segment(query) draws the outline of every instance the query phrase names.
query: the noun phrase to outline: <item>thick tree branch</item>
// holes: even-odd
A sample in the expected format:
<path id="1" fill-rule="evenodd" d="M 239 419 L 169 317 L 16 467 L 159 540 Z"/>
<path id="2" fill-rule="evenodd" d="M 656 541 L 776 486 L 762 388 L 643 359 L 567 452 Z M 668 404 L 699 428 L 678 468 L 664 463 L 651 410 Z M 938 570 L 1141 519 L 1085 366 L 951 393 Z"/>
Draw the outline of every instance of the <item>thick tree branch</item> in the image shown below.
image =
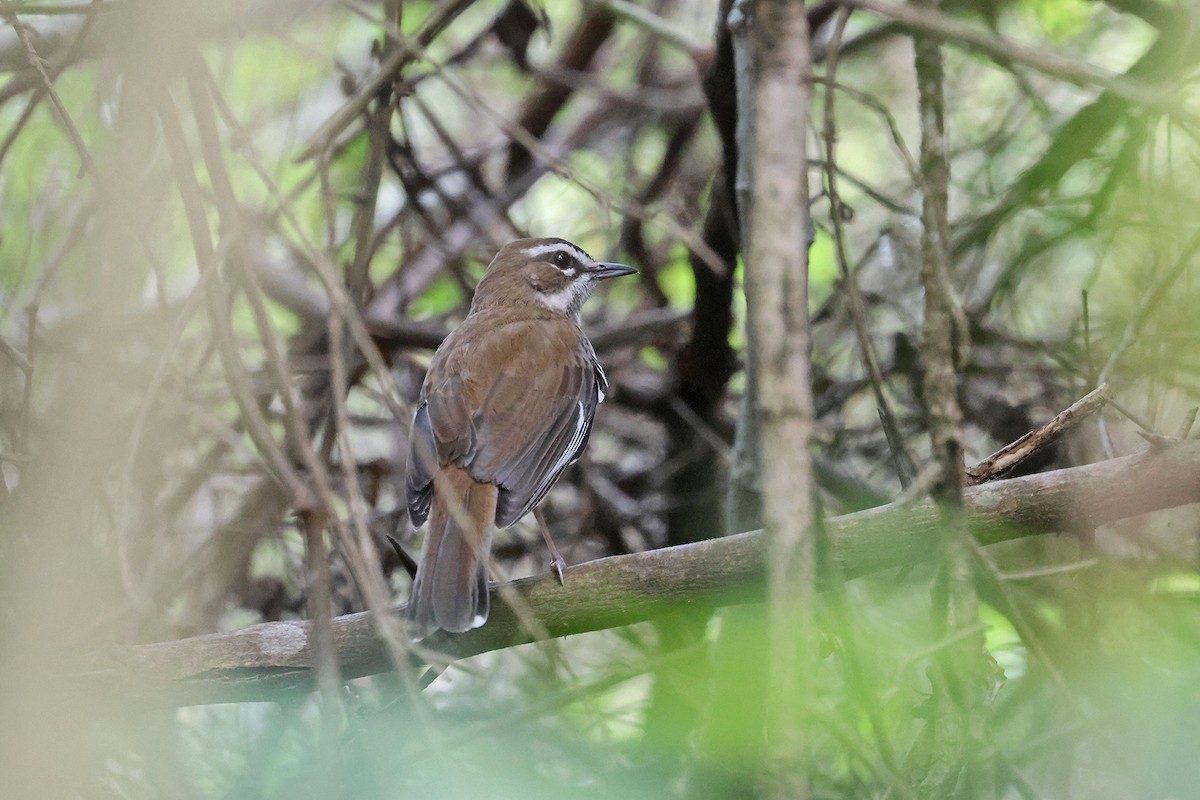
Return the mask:
<path id="1" fill-rule="evenodd" d="M 767 536 L 768 596 L 767 696 L 771 699 L 764 708 L 767 749 L 763 793 L 765 797 L 808 798 L 814 767 L 810 714 L 814 696 L 813 682 L 820 651 L 817 629 L 817 546 L 810 447 L 813 425 L 808 316 L 808 159 L 806 148 L 811 60 L 804 4 L 782 0 L 757 0 L 740 8 L 750 14 L 748 36 L 752 65 L 746 73 L 739 70 L 737 89 L 752 113 L 747 137 L 739 123 L 739 167 L 748 162 L 750 182 L 747 204 L 741 205 L 748 346 L 747 356 L 754 366 L 746 374 L 758 397 L 755 405 L 744 404 L 742 426 L 750 425 L 759 437 L 762 519 Z"/>
<path id="2" fill-rule="evenodd" d="M 556 637 L 638 623 L 682 607 L 720 606 L 763 600 L 766 538 L 759 531 L 639 554 L 601 559 L 567 569 L 565 588 L 549 575 L 515 581 L 510 587 L 519 593 L 551 635 Z M 1144 513 L 1200 501 L 1200 442 L 1187 442 L 1164 452 L 1148 452 L 1093 464 L 964 489 L 964 502 L 974 536 L 984 545 L 1050 532 L 1085 530 Z M 185 704 L 265 700 L 286 689 L 309 690 L 313 686 L 311 625 L 306 622 L 276 622 L 181 640 L 116 648 L 79 679 L 115 684 L 144 698 L 153 686 L 164 690 L 160 703 Z M 937 548 L 939 515 L 932 504 L 890 505 L 825 521 L 831 554 L 848 578 L 930 560 Z M 368 612 L 336 617 L 332 629 L 344 679 L 387 671 L 392 665 Z M 497 597 L 488 624 L 467 634 L 431 638 L 425 642 L 454 660 L 531 641 L 513 614 Z"/>

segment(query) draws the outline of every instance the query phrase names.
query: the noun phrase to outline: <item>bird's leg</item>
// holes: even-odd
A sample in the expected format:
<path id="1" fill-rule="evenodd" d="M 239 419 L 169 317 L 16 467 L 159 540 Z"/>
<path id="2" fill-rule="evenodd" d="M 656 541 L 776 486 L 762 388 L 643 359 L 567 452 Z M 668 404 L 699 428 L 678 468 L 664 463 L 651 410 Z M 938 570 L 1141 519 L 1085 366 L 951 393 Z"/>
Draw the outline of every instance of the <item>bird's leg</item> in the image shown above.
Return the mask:
<path id="1" fill-rule="evenodd" d="M 564 574 L 565 561 L 559 552 L 552 538 L 547 524 L 540 510 L 535 507 L 533 514 L 543 538 L 551 554 L 551 568 L 558 578 L 560 585 L 565 585 Z"/>

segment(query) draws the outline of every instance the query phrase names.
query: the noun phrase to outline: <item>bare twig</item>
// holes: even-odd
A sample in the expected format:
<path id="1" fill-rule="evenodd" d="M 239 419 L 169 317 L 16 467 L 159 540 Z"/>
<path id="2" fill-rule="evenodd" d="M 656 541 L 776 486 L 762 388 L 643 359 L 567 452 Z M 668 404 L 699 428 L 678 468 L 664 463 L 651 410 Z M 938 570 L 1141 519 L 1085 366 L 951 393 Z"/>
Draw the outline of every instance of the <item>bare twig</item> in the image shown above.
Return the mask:
<path id="1" fill-rule="evenodd" d="M 1039 428 L 1028 433 L 989 456 L 981 462 L 966 469 L 967 481 L 972 484 L 979 484 L 1000 477 L 1016 468 L 1021 462 L 1055 441 L 1065 433 L 1100 410 L 1108 400 L 1108 391 L 1106 383 L 1089 393 Z"/>
<path id="2" fill-rule="evenodd" d="M 921 774 L 920 789 L 929 794 L 949 793 L 971 767 L 970 758 L 979 735 L 987 677 L 983 633 L 979 626 L 978 602 L 971 576 L 972 544 L 966 522 L 960 515 L 962 503 L 960 472 L 963 466 L 962 415 L 957 392 L 958 384 L 954 361 L 954 301 L 949 280 L 949 237 L 948 204 L 950 169 L 946 143 L 943 60 L 939 42 L 922 34 L 913 38 L 921 136 L 920 158 L 922 202 L 921 281 L 925 300 L 921 347 L 925 368 L 922 383 L 933 461 L 939 471 L 932 497 L 938 502 L 943 525 L 939 541 L 936 579 L 931 592 L 934 632 L 955 644 L 938 653 L 930 678 L 933 685 L 932 704 L 925 734 L 909 752 L 909 766 Z M 937 0 L 920 0 L 914 10 L 936 14 Z"/>
<path id="3" fill-rule="evenodd" d="M 1035 580 L 1041 578 L 1073 573 L 1093 568 L 1101 563 L 1100 559 L 1090 558 L 1074 562 L 1011 572 L 1005 572 L 998 574 L 1003 581 L 1014 581 Z"/>
<path id="4" fill-rule="evenodd" d="M 430 42 L 474 0 L 453 0 L 437 6 L 423 23 L 421 28 L 410 41 L 396 36 L 395 48 L 370 78 L 362 84 L 350 99 L 321 125 L 317 132 L 309 139 L 309 143 L 295 159 L 302 162 L 315 157 L 320 153 L 329 150 L 338 136 L 360 116 L 372 99 L 379 95 L 399 74 L 403 67 L 422 54 L 423 48 Z"/>
<path id="5" fill-rule="evenodd" d="M 1127 351 L 1136 341 L 1144 325 L 1178 279 L 1193 263 L 1193 258 L 1200 249 L 1200 233 L 1196 233 L 1182 249 L 1174 264 L 1158 274 L 1143 296 L 1135 313 L 1127 325 L 1120 340 L 1109 356 L 1097 377 L 1098 384 L 1109 383 L 1111 374 Z"/>
<path id="6" fill-rule="evenodd" d="M 298 514 L 304 530 L 306 545 L 309 594 L 309 616 L 312 621 L 314 668 L 317 686 L 322 702 L 322 732 L 335 730 L 344 711 L 341 700 L 342 683 L 339 660 L 331 622 L 333 615 L 327 547 L 325 541 L 326 516 L 323 510 L 316 508 L 299 508 Z"/>
<path id="7" fill-rule="evenodd" d="M 33 408 L 32 404 L 35 375 L 37 332 L 40 303 L 36 293 L 25 309 L 26 323 L 26 337 L 25 358 L 29 368 L 24 371 L 24 381 L 22 389 L 21 410 L 22 424 L 18 442 L 21 454 L 28 454 Z"/>
<path id="8" fill-rule="evenodd" d="M 312 445 L 307 416 L 295 395 L 294 382 L 281 339 L 270 323 L 263 301 L 262 292 L 252 271 L 242 269 L 247 295 L 263 343 L 269 369 L 284 407 L 289 443 L 305 467 L 311 484 L 323 508 L 324 527 L 331 527 L 372 610 L 377 611 L 382 638 L 388 643 L 395 665 L 399 668 L 406 663 L 408 652 L 397 625 L 383 614 L 388 596 L 382 585 L 382 572 L 374 545 L 368 533 L 352 452 L 344 436 L 344 428 L 336 426 L 335 437 L 342 443 L 342 468 L 352 471 L 346 484 L 351 500 L 351 518 L 358 534 L 357 538 L 351 536 L 339 515 L 330 477 Z M 208 102 L 206 71 L 195 61 L 188 79 L 207 165 L 217 191 L 218 205 L 234 243 L 241 244 L 240 220 L 232 188 L 221 157 L 215 124 Z M 331 340 L 336 340 L 339 350 L 331 352 L 333 379 L 339 379 L 334 420 L 345 423 L 345 414 L 342 402 L 347 385 L 342 352 L 341 326 L 346 321 L 330 315 Z M 240 252 L 238 262 L 245 265 L 247 253 Z"/>
<path id="9" fill-rule="evenodd" d="M 80 48 L 91 31 L 98 11 L 105 9 L 110 5 L 94 0 L 80 12 L 87 14 L 78 31 L 65 51 L 48 70 L 43 70 L 41 59 L 34 53 L 28 56 L 42 83 L 35 89 L 18 119 L 0 145 L 0 165 L 4 162 L 5 158 L 42 99 L 52 90 L 50 86 L 68 64 L 74 61 Z M 21 41 L 27 48 L 27 53 L 32 53 L 32 47 L 27 44 L 28 35 L 26 31 Z M 13 24 L 18 33 L 24 31 L 24 26 L 14 19 Z M 28 14 L 23 7 L 19 9 L 13 9 L 15 14 Z M 6 3 L 10 8 L 12 3 Z"/>
<path id="10" fill-rule="evenodd" d="M 874 353 L 867 327 L 866 310 L 855 274 L 851 271 L 847 257 L 843 210 L 838 189 L 838 171 L 833 167 L 837 162 L 837 133 L 835 113 L 835 81 L 842 38 L 850 12 L 848 8 L 841 8 L 838 13 L 832 38 L 829 45 L 825 80 L 823 136 L 826 154 L 825 165 L 825 180 L 830 203 L 830 218 L 834 235 L 834 249 L 843 288 L 864 367 L 876 401 L 879 417 L 895 462 L 901 486 L 907 488 L 916 470 L 913 459 L 900 432 L 886 395 L 884 378 Z"/>
<path id="11" fill-rule="evenodd" d="M 372 246 L 374 237 L 377 202 L 387 151 L 391 143 L 390 121 L 394 109 L 391 86 L 385 83 L 380 89 L 375 100 L 375 107 L 367 111 L 365 123 L 368 147 L 358 191 L 358 204 L 352 225 L 355 246 L 353 262 L 347 267 L 346 278 L 347 293 L 359 309 L 364 306 L 369 294 L 369 268 L 374 251 Z M 398 29 L 390 28 L 385 39 L 383 54 L 385 59 L 399 50 L 396 39 Z M 321 167 L 327 159 L 327 149 L 323 149 Z"/>
<path id="12" fill-rule="evenodd" d="M 28 358 L 2 337 L 0 337 L 0 353 L 9 358 L 21 371 L 27 375 L 32 371 L 32 365 Z"/>
<path id="13" fill-rule="evenodd" d="M 330 369 L 330 392 L 334 406 L 335 435 L 355 540 L 343 542 L 343 548 L 350 553 L 349 561 L 375 623 L 375 629 L 385 648 L 392 665 L 398 670 L 410 698 L 416 698 L 413 705 L 423 724 L 423 729 L 439 739 L 442 735 L 430 716 L 425 703 L 418 698 L 420 691 L 412 666 L 413 660 L 412 649 L 399 619 L 387 612 L 389 593 L 383 579 L 384 575 L 378 554 L 367 524 L 366 503 L 359 480 L 350 438 L 345 399 L 349 387 L 344 358 L 344 320 L 331 315 L 328 320 Z M 398 544 L 392 539 L 392 545 L 401 553 Z"/>
<path id="14" fill-rule="evenodd" d="M 175 107 L 168 93 L 160 87 L 157 98 L 157 109 L 168 150 L 173 163 L 180 196 L 183 202 L 208 304 L 210 318 L 228 382 L 246 427 L 271 475 L 292 494 L 294 501 L 307 497 L 307 489 L 276 442 L 262 411 L 257 405 L 247 371 L 234 340 L 223 290 L 219 282 L 216 259 L 206 215 L 200 203 L 200 190 Z"/>
<path id="15" fill-rule="evenodd" d="M 42 84 L 42 89 L 50 100 L 55 109 L 56 113 L 81 161 L 80 174 L 89 173 L 98 180 L 100 176 L 89 150 L 61 99 L 53 86 L 53 81 L 46 68 L 46 64 L 36 52 L 27 26 L 18 19 L 10 2 L 5 2 L 0 10 L 15 30 L 25 50 L 30 66 L 35 70 Z M 90 27 L 92 16 L 85 18 L 82 34 L 75 40 L 76 44 Z M 56 71 L 60 72 L 62 67 L 61 63 Z"/>
<path id="16" fill-rule="evenodd" d="M 835 80 L 834 63 L 829 63 L 826 76 L 813 76 L 813 83 L 825 85 L 826 89 L 842 93 L 862 105 L 873 111 L 882 118 L 890 136 L 893 146 L 915 184 L 919 180 L 919 165 L 909 150 L 899 129 L 899 125 L 894 115 L 878 97 L 851 86 L 840 83 Z M 830 42 L 826 61 L 836 58 L 840 58 L 840 54 L 844 49 L 839 38 Z M 838 48 L 833 47 L 833 41 L 838 42 Z"/>
<path id="17" fill-rule="evenodd" d="M 6 0 L 5 5 L 11 9 L 8 13 L 21 16 L 49 16 L 88 15 L 100 11 L 107 11 L 116 6 L 116 3 L 103 3 L 96 0 L 92 2 L 43 4 L 35 3 L 14 2 Z"/>
<path id="18" fill-rule="evenodd" d="M 365 323 L 362 315 L 349 296 L 343 283 L 338 276 L 336 268 L 309 237 L 306 226 L 300 223 L 275 181 L 256 159 L 247 159 L 277 204 L 280 215 L 292 228 L 298 248 L 306 258 L 305 263 L 317 275 L 327 295 L 331 310 L 345 320 L 352 339 L 374 375 L 379 379 L 382 389 L 380 397 L 399 424 L 406 425 L 411 418 L 411 409 L 390 390 L 392 382 L 388 368 Z M 216 93 L 212 76 L 205 72 L 210 92 Z M 403 329 L 409 327 L 398 322 L 397 327 Z"/>
<path id="19" fill-rule="evenodd" d="M 1200 412 L 1200 407 L 1192 407 L 1185 415 L 1176 434 L 1176 438 L 1181 440 L 1189 438 L 1197 417 Z"/>
<path id="20" fill-rule="evenodd" d="M 697 64 L 706 63 L 712 56 L 712 47 L 708 42 L 695 39 L 689 33 L 659 16 L 652 11 L 627 0 L 589 0 L 590 4 L 602 6 L 619 17 L 626 19 L 650 32 L 686 53 Z"/>
<path id="21" fill-rule="evenodd" d="M 958 22 L 934 9 L 911 4 L 902 4 L 885 0 L 841 0 L 842 4 L 887 18 L 915 31 L 955 44 L 963 45 L 983 53 L 1000 63 L 1019 63 L 1052 77 L 1079 86 L 1096 86 L 1126 100 L 1167 114 L 1191 124 L 1197 124 L 1196 115 L 1181 107 L 1175 86 L 1160 88 L 1138 84 L 1078 58 L 1060 55 L 1044 48 L 1025 45 L 1000 35 L 994 30 L 987 30 Z"/>
<path id="22" fill-rule="evenodd" d="M 686 245 L 716 274 L 722 274 L 727 266 L 700 236 L 687 226 L 682 224 L 669 214 L 659 216 L 622 195 L 610 191 L 599 183 L 579 173 L 560 155 L 551 150 L 536 137 L 484 99 L 472 87 L 448 70 L 440 69 L 439 74 L 444 83 L 467 102 L 489 117 L 514 141 L 558 173 L 569 175 L 578 186 L 603 203 L 619 210 L 625 215 L 647 221 L 657 221 L 670 234 Z"/>

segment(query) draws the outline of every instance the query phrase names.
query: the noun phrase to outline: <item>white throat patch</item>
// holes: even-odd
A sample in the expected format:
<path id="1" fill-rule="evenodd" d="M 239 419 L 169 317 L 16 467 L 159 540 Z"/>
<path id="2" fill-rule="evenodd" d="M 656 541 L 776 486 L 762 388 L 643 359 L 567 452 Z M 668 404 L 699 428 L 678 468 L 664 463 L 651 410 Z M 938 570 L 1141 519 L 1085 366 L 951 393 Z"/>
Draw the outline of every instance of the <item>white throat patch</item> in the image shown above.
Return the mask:
<path id="1" fill-rule="evenodd" d="M 585 279 L 579 279 L 571 282 L 561 290 L 551 293 L 537 293 L 538 299 L 549 308 L 578 322 L 581 309 L 590 293 L 592 281 Z"/>

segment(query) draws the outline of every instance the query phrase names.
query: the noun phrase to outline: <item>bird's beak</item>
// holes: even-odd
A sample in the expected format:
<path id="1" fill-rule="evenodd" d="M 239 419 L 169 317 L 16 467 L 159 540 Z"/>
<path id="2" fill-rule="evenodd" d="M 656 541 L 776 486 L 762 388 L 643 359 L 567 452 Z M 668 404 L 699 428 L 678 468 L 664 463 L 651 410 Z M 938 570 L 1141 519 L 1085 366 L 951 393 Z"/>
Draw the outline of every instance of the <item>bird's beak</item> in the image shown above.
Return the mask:
<path id="1" fill-rule="evenodd" d="M 616 277 L 633 274 L 637 274 L 637 270 L 629 266 L 616 263 L 604 262 L 600 262 L 591 273 L 596 279 L 603 279 Z"/>

